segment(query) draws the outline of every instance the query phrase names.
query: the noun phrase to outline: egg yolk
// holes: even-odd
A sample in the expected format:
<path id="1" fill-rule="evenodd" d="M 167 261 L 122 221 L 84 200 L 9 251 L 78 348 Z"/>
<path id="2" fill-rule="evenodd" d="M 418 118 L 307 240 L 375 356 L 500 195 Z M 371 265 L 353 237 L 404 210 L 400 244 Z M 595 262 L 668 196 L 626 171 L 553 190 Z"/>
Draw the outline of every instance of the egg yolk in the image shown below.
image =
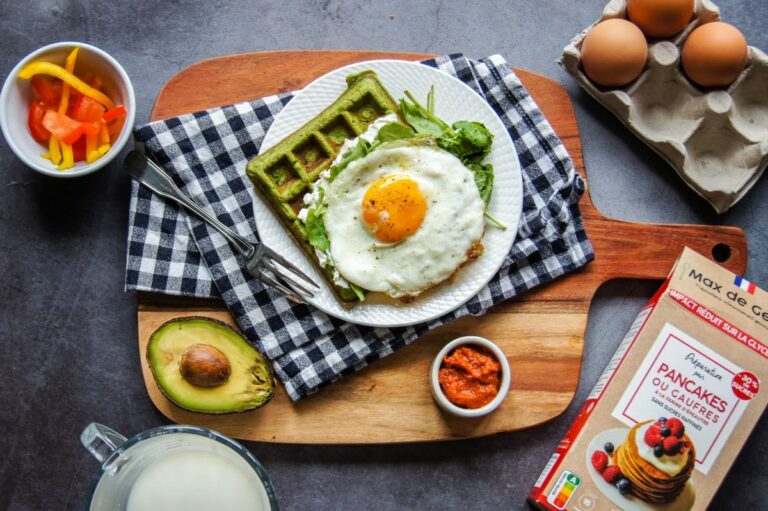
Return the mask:
<path id="1" fill-rule="evenodd" d="M 391 175 L 382 178 L 373 183 L 366 192 L 362 201 L 363 221 L 373 236 L 382 241 L 388 243 L 397 242 L 416 232 L 424 219 L 427 208 L 426 200 L 420 190 L 417 182 L 405 176 Z"/>

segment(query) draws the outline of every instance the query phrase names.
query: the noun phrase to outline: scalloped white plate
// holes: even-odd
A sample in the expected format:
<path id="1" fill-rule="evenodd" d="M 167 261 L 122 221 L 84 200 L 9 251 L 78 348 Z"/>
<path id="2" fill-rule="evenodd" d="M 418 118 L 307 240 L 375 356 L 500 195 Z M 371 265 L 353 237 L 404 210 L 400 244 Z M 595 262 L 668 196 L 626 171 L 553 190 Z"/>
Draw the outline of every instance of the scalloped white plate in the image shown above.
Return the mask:
<path id="1" fill-rule="evenodd" d="M 258 233 L 263 242 L 296 264 L 321 286 L 321 290 L 310 303 L 327 314 L 357 324 L 380 327 L 407 326 L 435 319 L 462 305 L 483 288 L 498 270 L 511 248 L 517 233 L 522 208 L 523 192 L 520 166 L 513 143 L 502 122 L 485 100 L 459 80 L 439 70 L 417 63 L 393 60 L 375 60 L 345 66 L 320 77 L 305 88 L 279 113 L 266 135 L 261 147 L 262 153 L 301 127 L 339 97 L 347 88 L 345 78 L 350 74 L 369 69 L 374 69 L 392 97 L 398 101 L 408 89 L 418 100 L 425 100 L 431 86 L 435 86 L 435 110 L 437 115 L 450 124 L 459 120 L 481 121 L 495 136 L 492 151 L 487 160 L 494 165 L 495 181 L 489 213 L 507 226 L 505 231 L 488 226 L 483 241 L 486 250 L 478 259 L 464 266 L 453 279 L 430 290 L 408 304 L 391 301 L 368 300 L 350 309 L 344 308 L 338 301 L 321 273 L 262 199 L 254 192 L 254 208 Z"/>

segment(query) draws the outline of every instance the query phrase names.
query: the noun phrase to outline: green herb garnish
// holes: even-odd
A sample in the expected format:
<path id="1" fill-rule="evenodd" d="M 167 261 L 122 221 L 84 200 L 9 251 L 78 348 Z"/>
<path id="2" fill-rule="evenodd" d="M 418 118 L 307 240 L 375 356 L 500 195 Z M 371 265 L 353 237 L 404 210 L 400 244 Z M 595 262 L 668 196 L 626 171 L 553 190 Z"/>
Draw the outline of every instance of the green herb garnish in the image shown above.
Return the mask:
<path id="1" fill-rule="evenodd" d="M 397 122 L 392 122 L 381 127 L 376 137 L 378 142 L 383 143 L 393 141 L 413 138 L 415 134 L 414 130 L 410 127 Z"/>
<path id="2" fill-rule="evenodd" d="M 326 253 L 330 250 L 330 246 L 324 222 L 324 215 L 327 209 L 327 205 L 323 201 L 324 190 L 320 188 L 320 195 L 316 205 L 308 210 L 305 224 L 307 229 L 307 238 L 310 245 Z"/>
<path id="3" fill-rule="evenodd" d="M 356 160 L 361 158 L 369 153 L 371 149 L 370 144 L 363 139 L 360 139 L 356 145 L 351 149 L 344 153 L 342 160 L 338 163 L 330 167 L 330 177 L 329 181 L 333 181 L 339 173 L 343 171 L 349 164 Z"/>

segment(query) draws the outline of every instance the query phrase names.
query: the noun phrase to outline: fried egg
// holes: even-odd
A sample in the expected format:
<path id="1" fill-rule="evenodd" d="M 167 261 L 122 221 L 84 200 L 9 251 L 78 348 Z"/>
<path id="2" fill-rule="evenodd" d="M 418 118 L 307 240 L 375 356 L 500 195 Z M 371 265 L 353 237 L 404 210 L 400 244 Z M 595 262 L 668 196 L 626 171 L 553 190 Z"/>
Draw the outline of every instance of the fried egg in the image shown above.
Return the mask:
<path id="1" fill-rule="evenodd" d="M 364 289 L 383 293 L 398 298 L 415 296 L 450 277 L 466 261 L 482 252 L 480 243 L 484 230 L 484 205 L 474 180 L 474 175 L 451 153 L 430 145 L 393 143 L 387 144 L 351 164 L 324 188 L 324 199 L 327 205 L 324 220 L 330 246 L 330 258 L 342 277 Z"/>

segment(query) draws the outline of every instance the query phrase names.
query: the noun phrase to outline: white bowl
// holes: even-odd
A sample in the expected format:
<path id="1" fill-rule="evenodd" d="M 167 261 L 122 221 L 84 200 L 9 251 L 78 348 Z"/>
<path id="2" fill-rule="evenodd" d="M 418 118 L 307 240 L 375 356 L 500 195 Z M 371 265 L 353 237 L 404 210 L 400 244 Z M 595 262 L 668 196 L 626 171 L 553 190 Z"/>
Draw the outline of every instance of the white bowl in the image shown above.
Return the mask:
<path id="1" fill-rule="evenodd" d="M 511 380 L 511 370 L 505 354 L 497 345 L 487 339 L 475 336 L 464 336 L 456 339 L 448 343 L 436 356 L 432 364 L 430 378 L 432 394 L 435 401 L 440 408 L 446 412 L 460 417 L 473 418 L 489 414 L 499 406 L 508 394 Z M 498 392 L 494 399 L 483 407 L 472 409 L 462 408 L 452 403 L 444 394 L 439 383 L 438 374 L 443 358 L 455 348 L 468 344 L 474 344 L 489 350 L 501 364 L 501 380 Z"/>
<path id="2" fill-rule="evenodd" d="M 54 177 L 69 178 L 89 174 L 105 166 L 118 155 L 131 138 L 135 116 L 136 106 L 134 91 L 128 75 L 119 63 L 107 53 L 91 45 L 77 42 L 59 42 L 41 48 L 30 54 L 17 64 L 7 77 L 0 94 L 0 128 L 8 144 L 17 156 L 28 166 L 40 173 Z M 123 104 L 128 111 L 120 133 L 108 152 L 93 163 L 76 162 L 73 168 L 62 171 L 56 170 L 56 166 L 39 155 L 48 150 L 34 140 L 27 127 L 27 118 L 32 98 L 31 81 L 17 78 L 19 71 L 27 64 L 34 60 L 43 60 L 63 65 L 65 58 L 75 46 L 80 47 L 75 69 L 78 74 L 90 71 L 99 76 L 103 82 L 102 90 L 116 105 Z"/>

